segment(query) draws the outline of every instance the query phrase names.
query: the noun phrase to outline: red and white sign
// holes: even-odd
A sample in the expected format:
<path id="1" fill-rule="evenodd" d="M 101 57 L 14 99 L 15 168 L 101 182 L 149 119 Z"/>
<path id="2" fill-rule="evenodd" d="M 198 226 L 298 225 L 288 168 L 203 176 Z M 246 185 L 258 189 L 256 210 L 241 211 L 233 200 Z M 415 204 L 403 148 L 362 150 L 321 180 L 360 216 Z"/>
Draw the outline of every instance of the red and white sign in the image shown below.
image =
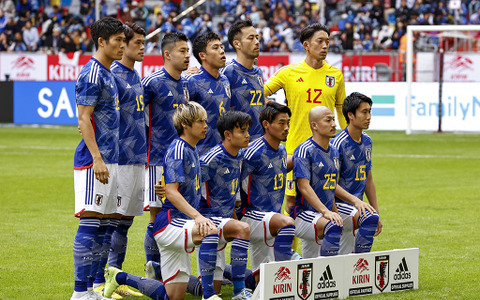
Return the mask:
<path id="1" fill-rule="evenodd" d="M 480 54 L 470 54 L 466 55 L 456 54 L 445 54 L 444 59 L 444 81 L 449 82 L 473 82 L 478 81 L 478 75 L 480 72 Z"/>
<path id="2" fill-rule="evenodd" d="M 8 74 L 9 80 L 16 81 L 47 81 L 46 70 L 47 63 L 45 54 L 30 54 L 24 53 L 20 54 L 14 53 L 2 53 L 0 57 L 0 79 L 5 80 Z"/>
<path id="3" fill-rule="evenodd" d="M 48 55 L 48 81 L 76 81 L 78 75 L 83 67 L 89 60 L 92 57 L 88 55 L 76 55 L 73 53 L 69 53 L 68 55 L 64 54 L 60 55 Z"/>
<path id="4" fill-rule="evenodd" d="M 345 82 L 373 82 L 377 81 L 377 76 L 375 68 L 375 64 L 381 63 L 385 64 L 391 68 L 392 71 L 394 68 L 391 64 L 391 57 L 388 53 L 384 55 L 343 55 L 342 62 L 342 70 Z M 393 81 L 393 71 L 392 73 L 392 77 L 391 81 Z"/>

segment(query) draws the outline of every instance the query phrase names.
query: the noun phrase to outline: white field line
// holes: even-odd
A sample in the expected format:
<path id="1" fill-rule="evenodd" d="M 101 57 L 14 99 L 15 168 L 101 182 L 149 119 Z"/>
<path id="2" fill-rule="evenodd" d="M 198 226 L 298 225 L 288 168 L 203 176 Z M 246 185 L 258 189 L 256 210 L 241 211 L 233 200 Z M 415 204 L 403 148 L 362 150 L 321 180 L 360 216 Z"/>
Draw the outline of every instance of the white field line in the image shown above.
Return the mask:
<path id="1" fill-rule="evenodd" d="M 38 150 L 60 150 L 58 151 L 70 150 L 74 151 L 75 149 L 75 147 L 60 147 L 40 146 L 14 146 L 0 145 L 0 149 L 19 149 Z"/>
<path id="2" fill-rule="evenodd" d="M 480 156 L 473 156 L 451 155 L 439 155 L 419 154 L 375 154 L 374 157 L 389 158 L 409 158 L 430 159 L 471 159 L 476 160 L 480 159 Z"/>

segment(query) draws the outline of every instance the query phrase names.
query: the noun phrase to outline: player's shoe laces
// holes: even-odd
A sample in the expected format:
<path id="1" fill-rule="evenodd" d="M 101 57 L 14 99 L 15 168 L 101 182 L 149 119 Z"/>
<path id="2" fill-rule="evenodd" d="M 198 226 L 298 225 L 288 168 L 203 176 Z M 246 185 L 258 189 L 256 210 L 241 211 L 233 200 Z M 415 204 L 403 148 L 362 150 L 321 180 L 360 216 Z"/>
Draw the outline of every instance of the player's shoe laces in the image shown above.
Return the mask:
<path id="1" fill-rule="evenodd" d="M 106 284 L 102 284 L 97 287 L 93 289 L 94 293 L 99 296 L 103 297 L 103 293 L 105 285 Z M 108 299 L 121 300 L 124 298 L 118 294 L 114 292 L 110 297 L 112 298 L 96 298 L 99 299 Z"/>
<path id="2" fill-rule="evenodd" d="M 244 288 L 241 292 L 236 295 L 232 297 L 232 300 L 248 300 L 252 298 L 252 294 L 246 289 Z"/>
<path id="3" fill-rule="evenodd" d="M 89 292 L 74 292 L 71 297 L 70 300 L 96 300 L 96 296 Z M 82 294 L 81 296 L 78 294 Z"/>
<path id="4" fill-rule="evenodd" d="M 114 298 L 107 298 L 102 295 L 100 295 L 93 291 L 89 291 L 89 292 L 92 296 L 92 299 L 101 300 L 110 300 Z"/>
<path id="5" fill-rule="evenodd" d="M 104 297 L 110 297 L 115 291 L 119 286 L 119 285 L 116 280 L 116 275 L 121 272 L 123 272 L 119 269 L 114 267 L 109 267 L 105 269 L 105 277 L 106 281 L 105 286 L 103 293 Z"/>
<path id="6" fill-rule="evenodd" d="M 141 294 L 143 293 L 137 292 L 131 289 L 126 285 L 120 285 L 116 290 L 114 294 L 116 293 L 123 296 L 139 297 L 143 297 L 145 295 Z"/>
<path id="7" fill-rule="evenodd" d="M 212 296 L 206 299 L 203 297 L 202 296 L 202 300 L 222 300 L 222 298 L 215 294 L 215 295 Z"/>
<path id="8" fill-rule="evenodd" d="M 148 261 L 145 266 L 145 270 L 146 274 L 145 275 L 146 278 L 160 280 L 161 278 L 161 271 L 160 264 L 156 262 L 152 261 Z"/>

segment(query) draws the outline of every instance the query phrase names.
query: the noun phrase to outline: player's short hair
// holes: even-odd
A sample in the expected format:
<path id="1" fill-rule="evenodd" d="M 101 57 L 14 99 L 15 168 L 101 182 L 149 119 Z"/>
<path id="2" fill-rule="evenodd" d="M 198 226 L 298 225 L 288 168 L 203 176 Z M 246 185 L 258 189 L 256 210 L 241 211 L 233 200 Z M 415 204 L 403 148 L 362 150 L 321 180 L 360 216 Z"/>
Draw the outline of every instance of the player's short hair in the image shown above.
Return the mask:
<path id="1" fill-rule="evenodd" d="M 125 35 L 126 37 L 125 42 L 128 46 L 129 41 L 134 37 L 135 33 L 145 36 L 146 34 L 145 30 L 140 26 L 138 24 L 131 22 L 127 22 L 124 24 L 125 30 Z"/>
<path id="2" fill-rule="evenodd" d="M 239 20 L 234 22 L 230 27 L 228 33 L 228 39 L 229 43 L 233 48 L 233 44 L 234 40 L 238 40 L 240 39 L 239 35 L 241 35 L 241 30 L 244 28 L 249 27 L 253 27 L 253 24 L 251 20 L 247 19 L 248 20 Z"/>
<path id="3" fill-rule="evenodd" d="M 309 41 L 312 37 L 317 31 L 325 31 L 330 37 L 330 32 L 329 28 L 325 25 L 318 23 L 314 23 L 303 28 L 300 33 L 300 42 L 303 44 L 304 41 Z"/>
<path id="4" fill-rule="evenodd" d="M 180 32 L 172 32 L 165 34 L 165 35 L 162 40 L 161 45 L 162 57 L 164 57 L 164 54 L 165 50 L 169 50 L 173 49 L 173 48 L 178 41 L 183 41 L 188 42 L 188 38 L 184 33 Z"/>
<path id="5" fill-rule="evenodd" d="M 98 48 L 98 39 L 101 37 L 108 43 L 111 36 L 115 34 L 120 33 L 125 31 L 125 27 L 121 21 L 115 18 L 106 16 L 102 18 L 91 25 L 90 30 L 93 41 L 97 50 Z"/>
<path id="6" fill-rule="evenodd" d="M 205 109 L 199 103 L 192 101 L 188 102 L 183 104 L 179 106 L 175 111 L 172 117 L 173 119 L 174 126 L 179 137 L 182 133 L 183 135 L 184 129 L 182 123 L 188 125 L 186 126 L 191 126 L 195 121 L 202 120 L 207 120 L 207 113 Z"/>
<path id="7" fill-rule="evenodd" d="M 367 102 L 371 107 L 373 102 L 372 102 L 371 98 L 361 93 L 357 92 L 354 92 L 345 98 L 342 109 L 343 114 L 347 122 L 348 125 L 350 121 L 348 115 L 349 111 L 355 115 L 357 109 L 358 109 L 362 102 Z"/>
<path id="8" fill-rule="evenodd" d="M 227 131 L 233 132 L 235 127 L 241 128 L 247 125 L 250 127 L 252 126 L 252 119 L 250 115 L 244 112 L 238 111 L 228 111 L 220 116 L 217 122 L 217 130 L 219 131 L 222 141 L 226 138 L 224 132 Z"/>
<path id="9" fill-rule="evenodd" d="M 266 120 L 268 123 L 272 123 L 274 121 L 278 114 L 283 113 L 287 113 L 290 117 L 291 115 L 291 111 L 289 107 L 273 101 L 269 101 L 265 106 L 264 109 L 260 112 L 259 119 L 260 123 L 262 123 Z M 266 129 L 262 126 L 264 133 Z"/>
<path id="10" fill-rule="evenodd" d="M 206 52 L 206 49 L 209 42 L 213 40 L 217 40 L 221 41 L 220 37 L 215 32 L 211 31 L 208 31 L 196 37 L 194 41 L 192 46 L 192 50 L 193 54 L 199 63 L 202 64 L 202 62 L 199 55 L 200 52 Z"/>

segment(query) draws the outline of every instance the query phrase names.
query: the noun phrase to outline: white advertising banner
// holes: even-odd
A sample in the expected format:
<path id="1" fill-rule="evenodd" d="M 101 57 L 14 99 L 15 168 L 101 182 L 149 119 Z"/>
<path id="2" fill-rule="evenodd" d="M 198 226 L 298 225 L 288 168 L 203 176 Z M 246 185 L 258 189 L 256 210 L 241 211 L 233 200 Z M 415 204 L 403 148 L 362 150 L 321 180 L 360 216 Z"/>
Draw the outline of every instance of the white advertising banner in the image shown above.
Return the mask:
<path id="1" fill-rule="evenodd" d="M 47 54 L 23 53 L 1 53 L 0 58 L 0 80 L 6 80 L 7 76 L 12 81 L 47 81 Z"/>
<path id="2" fill-rule="evenodd" d="M 270 263 L 261 265 L 260 272 L 260 282 L 255 293 L 256 299 L 269 300 L 290 300 L 325 299 L 338 298 L 343 299 L 348 297 L 389 292 L 393 292 L 411 289 L 418 289 L 419 253 L 419 248 L 403 249 L 327 257 Z"/>
<path id="3" fill-rule="evenodd" d="M 474 82 L 479 80 L 478 75 L 480 72 L 480 53 L 458 54 L 449 53 L 444 55 L 444 74 L 443 79 L 447 82 Z"/>

